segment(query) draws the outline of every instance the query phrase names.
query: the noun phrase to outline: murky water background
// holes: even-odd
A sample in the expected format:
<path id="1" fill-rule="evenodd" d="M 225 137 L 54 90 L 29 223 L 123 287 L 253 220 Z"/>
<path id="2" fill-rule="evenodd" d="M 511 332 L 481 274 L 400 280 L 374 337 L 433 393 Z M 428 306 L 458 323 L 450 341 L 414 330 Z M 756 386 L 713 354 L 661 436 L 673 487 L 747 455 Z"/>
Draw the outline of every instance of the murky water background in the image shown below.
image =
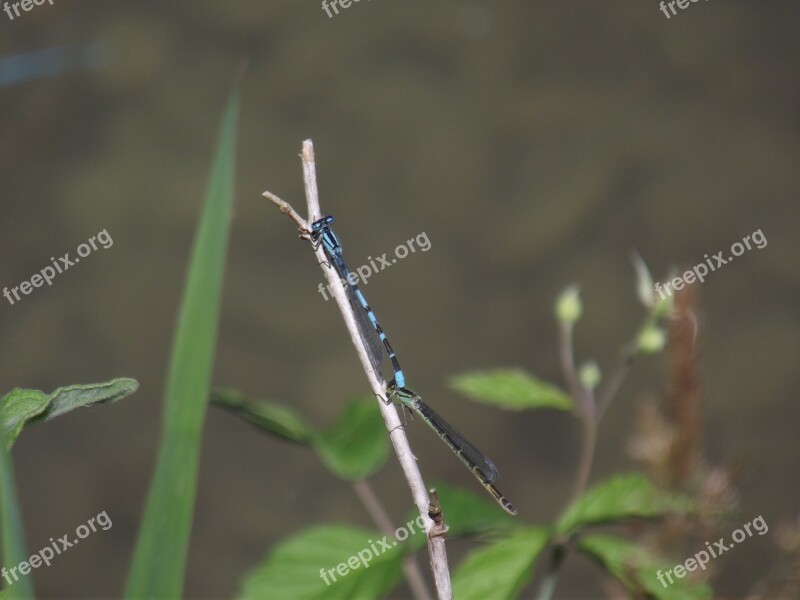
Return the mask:
<path id="1" fill-rule="evenodd" d="M 106 509 L 114 528 L 93 536 L 35 575 L 40 597 L 115 596 L 121 592 L 158 447 L 163 381 L 187 259 L 220 117 L 238 62 L 246 56 L 234 219 L 214 382 L 297 407 L 317 426 L 332 423 L 347 398 L 368 390 L 333 303 L 323 302 L 316 289 L 322 275 L 296 238 L 292 224 L 259 196 L 267 188 L 303 208 L 299 145 L 307 136 L 315 140 L 323 209 L 335 214 L 350 264 L 359 265 L 424 232 L 432 244 L 370 280 L 365 290 L 416 389 L 492 457 L 502 470 L 502 487 L 530 523 L 555 517 L 569 493 L 577 459 L 578 427 L 568 416 L 551 412 L 508 414 L 470 403 L 446 388 L 446 378 L 471 369 L 518 365 L 560 384 L 552 301 L 565 285 L 579 282 L 587 310 L 578 332 L 578 355 L 610 370 L 641 319 L 629 254 L 635 247 L 662 281 L 672 265 L 691 266 L 760 228 L 769 242 L 710 275 L 701 288 L 705 316 L 703 366 L 709 457 L 740 468 L 743 521 L 761 513 L 769 524 L 797 515 L 800 332 L 797 234 L 800 173 L 797 7 L 796 3 L 696 3 L 667 21 L 655 2 L 360 2 L 330 19 L 316 2 L 57 2 L 9 20 L 0 12 L 0 58 L 50 47 L 91 45 L 98 60 L 91 69 L 0 87 L 0 177 L 2 197 L 0 286 L 14 286 L 104 228 L 113 243 L 14 305 L 0 301 L 1 391 L 18 386 L 50 390 L 64 384 L 130 376 L 142 383 L 138 393 L 115 406 L 78 412 L 24 433 L 13 451 L 30 550 Z M 310 453 L 266 438 L 234 417 L 212 408 L 207 418 L 195 522 L 185 589 L 187 597 L 231 597 L 240 579 L 275 543 L 311 522 L 360 522 L 361 509 L 351 488 L 329 476 Z M 624 453 L 639 399 L 664 393 L 665 360 L 651 357 L 637 366 L 603 425 L 593 481 L 634 466 Z M 740 547 L 725 560 L 718 590 L 736 597 L 769 568 L 774 546 L 767 535 Z M 481 490 L 422 424 L 413 424 L 409 435 L 426 476 Z M 560 582 L 561 598 L 592 594 L 600 588 L 597 569 L 574 557 Z M 399 523 L 410 502 L 394 461 L 374 481 Z M 453 542 L 450 552 L 456 560 L 468 546 Z"/>

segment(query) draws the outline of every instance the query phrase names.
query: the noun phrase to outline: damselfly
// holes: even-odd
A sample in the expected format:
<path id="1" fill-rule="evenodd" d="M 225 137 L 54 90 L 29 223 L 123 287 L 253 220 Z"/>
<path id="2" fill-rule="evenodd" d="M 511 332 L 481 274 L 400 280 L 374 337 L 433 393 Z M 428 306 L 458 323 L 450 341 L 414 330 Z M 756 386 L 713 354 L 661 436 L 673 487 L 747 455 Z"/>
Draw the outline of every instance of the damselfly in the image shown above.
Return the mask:
<path id="1" fill-rule="evenodd" d="M 481 484 L 498 503 L 505 510 L 512 515 L 516 515 L 518 511 L 514 506 L 493 484 L 499 476 L 498 471 L 493 462 L 483 453 L 467 440 L 444 419 L 429 406 L 423 402 L 418 394 L 407 388 L 398 388 L 390 384 L 388 390 L 388 399 L 397 399 L 401 404 L 417 413 L 437 434 L 467 467 Z"/>
<path id="2" fill-rule="evenodd" d="M 498 472 L 493 462 L 459 433 L 443 418 L 424 402 L 418 394 L 405 387 L 405 379 L 397 358 L 386 336 L 349 270 L 344 262 L 342 247 L 338 237 L 331 228 L 334 221 L 334 216 L 327 216 L 312 223 L 310 237 L 314 243 L 322 243 L 325 253 L 331 264 L 346 283 L 347 295 L 356 316 L 360 335 L 370 353 L 370 361 L 376 372 L 380 373 L 383 360 L 382 344 L 390 359 L 394 372 L 394 376 L 387 386 L 387 403 L 395 399 L 403 406 L 417 414 L 427 423 L 466 466 L 481 484 L 506 512 L 516 516 L 517 510 L 493 484 L 498 477 Z"/>
<path id="3" fill-rule="evenodd" d="M 361 336 L 370 351 L 370 358 L 373 368 L 380 374 L 383 354 L 379 344 L 384 346 L 393 367 L 394 374 L 392 383 L 400 387 L 405 386 L 405 378 L 396 356 L 376 317 L 356 283 L 355 277 L 349 270 L 344 262 L 341 244 L 338 237 L 330 226 L 335 220 L 333 216 L 327 216 L 312 223 L 311 234 L 312 241 L 317 243 L 321 240 L 325 252 L 334 268 L 346 283 L 345 287 L 349 301 L 354 308 Z M 363 319 L 365 314 L 373 331 L 377 334 L 379 341 L 376 345 L 375 338 Z"/>

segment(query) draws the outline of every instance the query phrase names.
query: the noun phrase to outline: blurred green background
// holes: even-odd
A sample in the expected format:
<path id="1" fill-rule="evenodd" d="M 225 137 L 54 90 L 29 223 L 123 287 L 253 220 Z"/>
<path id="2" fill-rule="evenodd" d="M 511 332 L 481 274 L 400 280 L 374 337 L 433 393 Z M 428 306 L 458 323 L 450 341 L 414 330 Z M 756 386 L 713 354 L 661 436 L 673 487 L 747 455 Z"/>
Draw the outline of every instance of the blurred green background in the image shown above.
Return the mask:
<path id="1" fill-rule="evenodd" d="M 471 403 L 446 388 L 446 378 L 472 369 L 518 365 L 561 385 L 552 301 L 567 284 L 580 283 L 586 311 L 576 338 L 579 361 L 595 357 L 608 372 L 641 319 L 629 253 L 636 248 L 661 282 L 672 266 L 690 266 L 761 228 L 769 243 L 709 275 L 701 289 L 704 318 L 705 449 L 711 460 L 738 468 L 742 523 L 761 513 L 770 527 L 798 514 L 800 299 L 798 226 L 800 189 L 799 6 L 793 2 L 701 2 L 667 20 L 655 1 L 359 2 L 330 19 L 317 2 L 88 1 L 39 6 L 12 21 L 0 12 L 0 58 L 43 48 L 97 43 L 98 68 L 0 87 L 2 218 L 0 222 L 0 286 L 15 286 L 104 228 L 115 242 L 12 306 L 0 300 L 0 391 L 25 386 L 49 391 L 61 385 L 127 376 L 139 379 L 139 392 L 115 406 L 82 411 L 26 431 L 13 450 L 30 551 L 105 510 L 114 524 L 34 574 L 40 597 L 107 597 L 121 594 L 158 447 L 163 383 L 177 309 L 220 116 L 238 64 L 247 56 L 236 180 L 236 201 L 214 382 L 297 407 L 316 426 L 330 425 L 348 398 L 369 391 L 336 308 L 316 291 L 323 276 L 289 221 L 260 197 L 268 188 L 304 211 L 299 151 L 303 138 L 314 139 L 323 210 L 335 214 L 348 261 L 354 268 L 424 232 L 432 244 L 372 278 L 364 289 L 401 359 L 411 385 L 499 464 L 502 489 L 531 523 L 552 519 L 568 498 L 578 456 L 579 427 L 568 415 L 552 412 L 509 414 Z M 241 578 L 275 543 L 311 522 L 360 522 L 363 512 L 350 486 L 332 478 L 311 453 L 267 438 L 230 414 L 211 407 L 206 425 L 196 514 L 185 589 L 187 597 L 230 597 Z M 604 421 L 592 481 L 635 466 L 625 453 L 639 399 L 665 393 L 666 357 L 642 360 Z M 755 537 L 719 561 L 718 591 L 737 598 L 772 565 L 774 539 Z M 407 428 L 424 476 L 480 490 L 430 431 L 419 422 Z M 559 584 L 558 597 L 593 597 L 602 589 L 598 569 L 573 556 Z M 395 460 L 374 481 L 398 524 L 411 504 Z M 458 542 L 449 545 L 455 563 L 470 545 Z"/>

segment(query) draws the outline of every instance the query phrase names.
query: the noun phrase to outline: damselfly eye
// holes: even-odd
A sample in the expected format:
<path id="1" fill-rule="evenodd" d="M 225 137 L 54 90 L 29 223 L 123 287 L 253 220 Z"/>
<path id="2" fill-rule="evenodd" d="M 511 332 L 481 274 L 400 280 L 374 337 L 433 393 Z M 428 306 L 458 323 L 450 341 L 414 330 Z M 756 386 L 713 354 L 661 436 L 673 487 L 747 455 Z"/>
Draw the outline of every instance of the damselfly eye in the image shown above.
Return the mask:
<path id="1" fill-rule="evenodd" d="M 312 223 L 311 228 L 313 232 L 318 232 L 324 227 L 330 226 L 335 221 L 334 217 L 329 215 L 318 220 Z"/>

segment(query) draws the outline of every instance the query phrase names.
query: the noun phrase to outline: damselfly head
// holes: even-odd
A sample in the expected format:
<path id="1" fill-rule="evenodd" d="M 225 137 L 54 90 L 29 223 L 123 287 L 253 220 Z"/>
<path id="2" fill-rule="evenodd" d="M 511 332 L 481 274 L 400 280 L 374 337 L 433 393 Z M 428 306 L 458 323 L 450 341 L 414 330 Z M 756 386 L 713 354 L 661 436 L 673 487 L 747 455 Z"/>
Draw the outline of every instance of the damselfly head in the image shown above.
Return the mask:
<path id="1" fill-rule="evenodd" d="M 318 233 L 324 228 L 329 226 L 334 223 L 335 219 L 332 215 L 328 215 L 312 223 L 311 227 L 313 232 Z"/>

